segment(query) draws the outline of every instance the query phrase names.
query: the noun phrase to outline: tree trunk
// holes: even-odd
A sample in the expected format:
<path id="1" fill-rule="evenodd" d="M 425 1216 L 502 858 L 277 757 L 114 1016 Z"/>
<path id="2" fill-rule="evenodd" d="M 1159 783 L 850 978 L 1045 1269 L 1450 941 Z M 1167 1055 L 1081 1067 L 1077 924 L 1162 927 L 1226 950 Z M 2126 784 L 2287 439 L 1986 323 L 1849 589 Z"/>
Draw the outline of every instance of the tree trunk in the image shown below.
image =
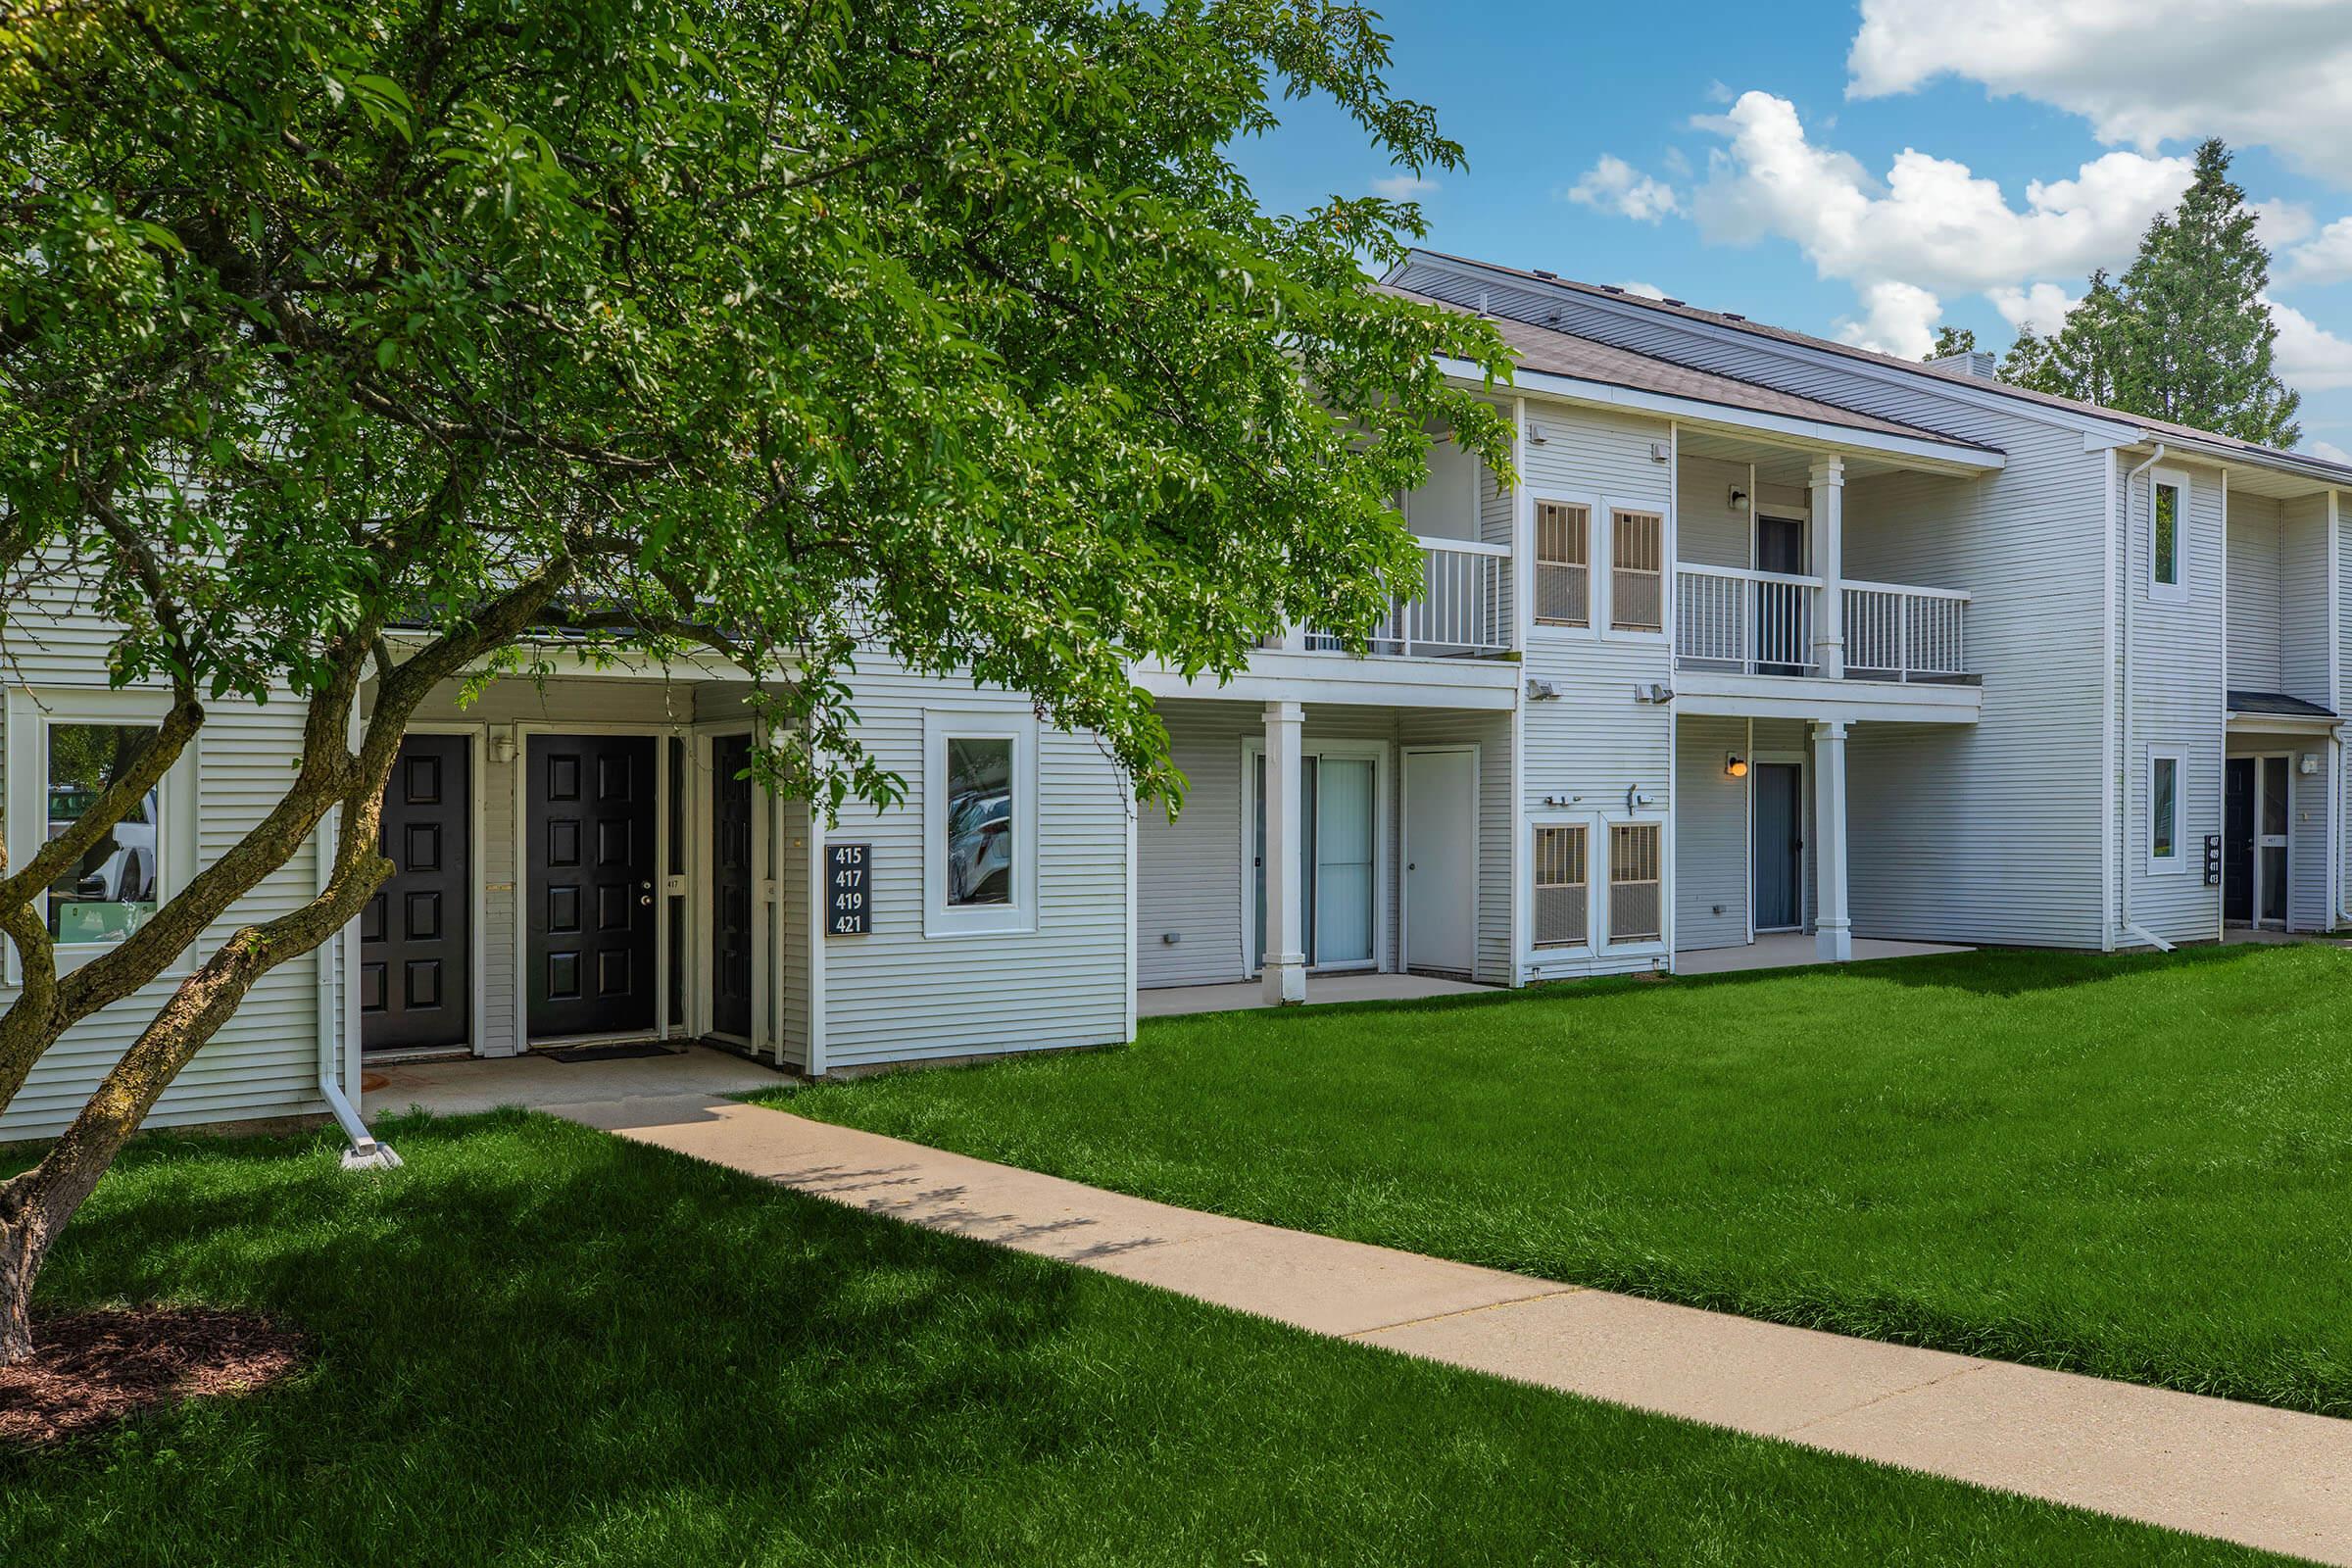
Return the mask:
<path id="1" fill-rule="evenodd" d="M 57 1228 L 42 1202 L 20 1203 L 21 1194 L 36 1172 L 25 1172 L 0 1190 L 0 1367 L 28 1359 L 34 1349 L 29 1310 L 33 1288 Z"/>

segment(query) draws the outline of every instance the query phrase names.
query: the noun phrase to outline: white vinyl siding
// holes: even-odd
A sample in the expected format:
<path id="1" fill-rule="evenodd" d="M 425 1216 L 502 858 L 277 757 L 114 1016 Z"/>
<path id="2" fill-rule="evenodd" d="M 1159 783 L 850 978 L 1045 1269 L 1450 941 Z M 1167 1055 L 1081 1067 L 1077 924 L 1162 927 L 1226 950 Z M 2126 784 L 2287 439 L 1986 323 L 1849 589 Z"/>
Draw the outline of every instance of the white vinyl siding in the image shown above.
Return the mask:
<path id="1" fill-rule="evenodd" d="M 1684 951 L 1741 945 L 1747 939 L 1752 884 L 1750 790 L 1754 774 L 1733 779 L 1725 768 L 1729 756 L 1748 757 L 1747 721 L 1735 717 L 1687 715 L 1678 720 L 1674 878 L 1676 949 Z"/>
<path id="2" fill-rule="evenodd" d="M 2284 692 L 2285 688 L 2281 658 L 2283 606 L 2281 529 L 2278 504 L 2260 497 L 2232 496 L 2229 500 L 2227 535 L 2227 651 L 2230 688 L 2257 692 Z"/>

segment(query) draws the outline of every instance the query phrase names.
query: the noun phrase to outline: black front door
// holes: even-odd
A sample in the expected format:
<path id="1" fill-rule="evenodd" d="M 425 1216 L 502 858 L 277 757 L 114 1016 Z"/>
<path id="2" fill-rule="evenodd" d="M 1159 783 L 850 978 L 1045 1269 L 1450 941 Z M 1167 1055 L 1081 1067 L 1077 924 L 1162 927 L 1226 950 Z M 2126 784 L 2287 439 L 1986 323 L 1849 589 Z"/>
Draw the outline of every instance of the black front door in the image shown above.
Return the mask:
<path id="1" fill-rule="evenodd" d="M 465 736 L 414 735 L 405 738 L 386 789 L 379 845 L 396 869 L 361 915 L 361 999 L 363 1050 L 375 1051 L 466 1045 L 470 1035 L 470 743 Z"/>
<path id="2" fill-rule="evenodd" d="M 1758 930 L 1794 929 L 1802 925 L 1803 851 L 1802 768 L 1792 763 L 1758 763 L 1753 766 L 1754 808 L 1754 867 L 1755 925 Z"/>
<path id="3" fill-rule="evenodd" d="M 2256 758 L 2232 758 L 2226 760 L 2225 826 L 2223 852 L 2223 904 L 2225 920 L 2250 924 L 2253 918 Z"/>
<path id="4" fill-rule="evenodd" d="M 750 776 L 751 743 L 748 736 L 721 736 L 712 741 L 712 1032 L 749 1040 L 753 1011 L 753 864 L 754 813 Z"/>
<path id="5" fill-rule="evenodd" d="M 545 734 L 529 738 L 525 794 L 528 865 L 528 1033 L 535 1039 L 651 1030 L 656 1018 L 656 775 L 652 738 Z"/>

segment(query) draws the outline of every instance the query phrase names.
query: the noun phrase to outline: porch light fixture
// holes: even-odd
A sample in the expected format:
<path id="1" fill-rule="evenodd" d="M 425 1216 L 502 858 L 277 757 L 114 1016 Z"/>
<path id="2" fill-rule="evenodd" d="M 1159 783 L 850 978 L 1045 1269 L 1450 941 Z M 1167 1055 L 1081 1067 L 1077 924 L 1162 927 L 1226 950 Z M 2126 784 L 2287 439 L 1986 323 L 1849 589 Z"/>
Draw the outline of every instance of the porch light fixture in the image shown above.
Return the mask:
<path id="1" fill-rule="evenodd" d="M 1729 754 L 1726 759 L 1725 772 L 1727 776 L 1735 779 L 1745 778 L 1750 770 L 1747 760 L 1737 754 Z"/>
<path id="2" fill-rule="evenodd" d="M 1747 510 L 1750 498 L 1746 491 L 1734 484 L 1729 491 L 1729 509 L 1735 512 L 1741 512 Z"/>
<path id="3" fill-rule="evenodd" d="M 517 746 L 514 726 L 508 725 L 499 728 L 494 732 L 491 743 L 492 760 L 500 765 L 513 765 L 517 753 Z"/>
<path id="4" fill-rule="evenodd" d="M 2305 753 L 2300 755 L 2298 766 L 2301 774 L 2308 776 L 2319 774 L 2321 766 L 2321 759 L 2317 753 Z"/>

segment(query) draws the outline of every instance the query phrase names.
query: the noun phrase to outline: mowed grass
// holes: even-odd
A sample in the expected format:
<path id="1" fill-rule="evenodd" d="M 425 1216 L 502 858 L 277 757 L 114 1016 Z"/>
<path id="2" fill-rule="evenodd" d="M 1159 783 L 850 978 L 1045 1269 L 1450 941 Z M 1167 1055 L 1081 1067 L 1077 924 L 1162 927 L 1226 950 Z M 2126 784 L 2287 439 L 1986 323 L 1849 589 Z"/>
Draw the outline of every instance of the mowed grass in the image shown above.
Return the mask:
<path id="1" fill-rule="evenodd" d="M 45 1310 L 150 1298 L 238 1304 L 290 1319 L 312 1337 L 317 1362 L 289 1385 L 156 1413 L 60 1450 L 0 1452 L 0 1563 L 68 1565 L 486 1564 L 1004 1564 L 2178 1563 L 2256 1560 L 2217 1544 L 1552 1395 L 1286 1330 L 1101 1276 L 868 1217 L 559 1122 L 517 1115 L 386 1128 L 408 1167 L 378 1179 L 338 1172 L 331 1143 L 150 1142 L 128 1155 L 62 1244 L 38 1297 Z"/>
<path id="2" fill-rule="evenodd" d="M 1700 980 L 1575 986 L 1445 1003 L 1227 1014 L 1146 1022 L 1134 1048 L 904 1074 L 773 1096 L 791 1109 L 1190 1206 L 1764 1318 L 2335 1414 L 2352 1414 L 2352 952 L 2305 947 L 2203 949 L 2161 958 L 1989 953 Z"/>

